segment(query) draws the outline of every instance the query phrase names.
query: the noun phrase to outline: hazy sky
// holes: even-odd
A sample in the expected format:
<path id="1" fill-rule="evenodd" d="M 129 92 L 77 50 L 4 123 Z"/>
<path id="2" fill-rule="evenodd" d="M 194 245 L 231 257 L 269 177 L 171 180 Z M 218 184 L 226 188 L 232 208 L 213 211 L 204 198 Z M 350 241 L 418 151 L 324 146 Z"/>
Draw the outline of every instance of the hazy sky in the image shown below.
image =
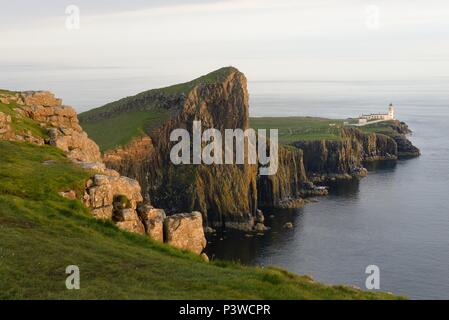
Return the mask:
<path id="1" fill-rule="evenodd" d="M 0 66 L 33 65 L 68 67 L 144 67 L 157 76 L 166 74 L 188 79 L 222 66 L 234 65 L 246 73 L 252 80 L 278 80 L 415 79 L 449 77 L 449 2 L 444 0 L 391 0 L 387 1 L 343 0 L 338 1 L 314 0 L 267 0 L 169 1 L 165 0 L 151 1 L 136 0 L 116 1 L 59 1 L 53 0 L 29 1 L 19 0 L 11 1 L 1 0 L 0 21 Z M 80 8 L 80 30 L 66 29 L 66 7 L 70 3 Z"/>

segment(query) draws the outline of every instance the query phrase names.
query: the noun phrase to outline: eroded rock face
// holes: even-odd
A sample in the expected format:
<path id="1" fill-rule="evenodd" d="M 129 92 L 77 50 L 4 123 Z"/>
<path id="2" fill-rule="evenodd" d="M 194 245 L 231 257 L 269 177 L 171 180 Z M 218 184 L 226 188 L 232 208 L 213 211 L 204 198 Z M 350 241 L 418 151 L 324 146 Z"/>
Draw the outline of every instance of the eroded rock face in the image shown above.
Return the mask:
<path id="1" fill-rule="evenodd" d="M 167 217 L 164 222 L 164 230 L 166 242 L 175 247 L 182 249 L 189 250 L 197 254 L 200 254 L 206 246 L 206 239 L 204 235 L 203 227 L 202 214 L 199 212 L 194 212 L 190 213 L 185 213 L 177 214 Z"/>
<path id="2" fill-rule="evenodd" d="M 116 111 L 145 108 L 148 102 L 160 104 L 160 108 L 168 108 L 173 116 L 158 128 L 148 131 L 149 138 L 132 142 L 128 147 L 107 153 L 104 159 L 107 166 L 138 180 L 145 194 L 145 198 L 158 207 L 163 207 L 169 213 L 201 211 L 206 225 L 213 227 L 223 227 L 250 230 L 254 227 L 254 218 L 257 208 L 257 165 L 217 165 L 175 166 L 170 162 L 170 150 L 175 143 L 170 141 L 170 133 L 175 129 L 183 128 L 192 133 L 193 121 L 198 120 L 202 122 L 202 130 L 213 128 L 220 130 L 224 137 L 224 130 L 240 128 L 244 130 L 249 127 L 249 107 L 246 77 L 236 69 L 231 68 L 222 81 L 216 83 L 195 85 L 189 92 L 177 97 L 143 96 L 126 102 L 118 107 Z"/>
<path id="3" fill-rule="evenodd" d="M 116 209 L 114 212 L 113 220 L 116 221 L 116 225 L 121 229 L 126 231 L 135 233 L 144 234 L 145 232 L 144 226 L 140 220 L 135 209 L 129 208 L 124 209 Z"/>
<path id="4" fill-rule="evenodd" d="M 131 232 L 145 234 L 145 228 L 138 215 L 136 210 L 139 203 L 143 201 L 141 193 L 140 186 L 136 180 L 121 176 L 120 177 L 116 171 L 105 169 L 101 166 L 98 166 L 103 174 L 95 174 L 91 179 L 86 182 L 86 190 L 83 199 L 84 204 L 88 207 L 92 208 L 92 213 L 95 218 L 102 219 L 113 220 L 119 228 Z M 110 175 L 106 175 L 109 171 Z"/>
<path id="5" fill-rule="evenodd" d="M 2 138 L 11 136 L 12 132 L 11 127 L 11 116 L 6 114 L 2 112 L 0 112 L 0 137 L 2 137 Z"/>
<path id="6" fill-rule="evenodd" d="M 33 120 L 43 129 L 47 131 L 49 137 L 47 142 L 40 136 L 34 136 L 30 131 L 10 133 L 7 140 L 26 141 L 38 144 L 48 143 L 57 147 L 65 152 L 68 158 L 79 161 L 88 162 L 101 162 L 102 160 L 100 151 L 96 143 L 92 141 L 82 129 L 79 123 L 76 112 L 72 107 L 62 105 L 62 100 L 55 98 L 52 93 L 45 91 L 28 91 L 15 93 L 2 94 L 2 103 L 10 105 L 17 106 L 12 109 L 19 118 L 29 118 Z M 0 133 L 9 128 L 1 129 L 1 115 L 0 118 Z M 8 131 L 12 131 L 10 127 Z"/>
<path id="7" fill-rule="evenodd" d="M 363 161 L 386 160 L 392 160 L 397 159 L 398 153 L 397 145 L 393 139 L 385 135 L 373 133 L 369 135 L 365 135 L 357 129 L 349 128 L 343 128 L 341 139 L 337 141 L 322 140 L 312 141 L 298 141 L 293 144 L 304 151 L 304 165 L 310 178 L 315 176 L 336 178 L 341 179 L 350 178 L 353 176 L 364 176 L 366 172 L 363 167 Z"/>
<path id="8" fill-rule="evenodd" d="M 300 203 L 303 189 L 303 184 L 308 181 L 305 170 L 303 160 L 303 151 L 294 147 L 285 147 L 281 146 L 279 149 L 279 161 L 278 170 L 275 175 L 267 176 L 260 176 L 258 180 L 258 201 L 260 207 L 264 207 L 285 208 L 284 204 L 295 199 Z"/>
<path id="9" fill-rule="evenodd" d="M 163 224 L 166 217 L 165 211 L 162 209 L 157 209 L 152 206 L 147 204 L 143 204 L 138 207 L 138 212 L 141 219 L 144 225 L 146 233 L 153 239 L 157 241 L 164 242 L 164 231 Z"/>

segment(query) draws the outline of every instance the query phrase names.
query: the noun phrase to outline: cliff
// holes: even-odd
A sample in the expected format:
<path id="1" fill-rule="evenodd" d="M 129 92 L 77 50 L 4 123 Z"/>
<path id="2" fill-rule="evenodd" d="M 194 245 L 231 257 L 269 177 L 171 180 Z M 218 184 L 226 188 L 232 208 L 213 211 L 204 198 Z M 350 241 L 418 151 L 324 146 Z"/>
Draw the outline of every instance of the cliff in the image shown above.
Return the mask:
<path id="1" fill-rule="evenodd" d="M 318 177 L 322 180 L 328 177 L 335 178 L 349 178 L 352 176 L 362 176 L 366 175 L 366 171 L 363 167 L 364 162 L 376 161 L 395 160 L 401 157 L 408 156 L 420 156 L 420 151 L 407 139 L 406 134 L 410 133 L 407 125 L 398 121 L 382 124 L 388 126 L 389 130 L 381 130 L 382 133 L 372 132 L 364 132 L 356 128 L 342 128 L 339 140 L 318 140 L 298 141 L 291 143 L 304 151 L 304 165 L 306 170 L 311 176 Z"/>
<path id="2" fill-rule="evenodd" d="M 279 149 L 279 168 L 274 176 L 258 176 L 258 165 L 173 165 L 169 157 L 174 142 L 170 142 L 170 133 L 175 129 L 184 128 L 192 135 L 193 121 L 202 121 L 202 131 L 211 128 L 219 129 L 223 137 L 225 129 L 249 129 L 249 107 L 246 77 L 234 67 L 221 69 L 189 82 L 165 88 L 151 90 L 113 102 L 80 115 L 81 123 L 96 141 L 104 142 L 102 149 L 107 149 L 103 158 L 107 166 L 127 176 L 137 179 L 142 187 L 144 198 L 169 213 L 198 211 L 203 214 L 205 226 L 222 227 L 251 230 L 259 220 L 257 216 L 257 207 L 295 207 L 303 205 L 303 197 L 328 194 L 326 189 L 315 187 L 312 182 L 322 182 L 328 178 L 347 178 L 366 175 L 367 171 L 363 166 L 364 161 L 394 160 L 413 147 L 404 136 L 409 131 L 406 125 L 398 122 L 383 132 L 364 132 L 355 128 L 344 128 L 342 121 L 309 118 L 304 121 L 310 125 L 312 130 L 295 127 L 296 119 L 281 119 L 282 123 L 277 123 L 277 118 L 261 119 L 263 125 L 273 125 L 289 132 L 292 139 L 298 135 L 327 137 L 320 140 L 294 140 L 282 141 L 285 145 Z"/>
<path id="3" fill-rule="evenodd" d="M 257 184 L 258 196 L 258 202 L 260 207 L 288 207 L 292 201 L 300 199 L 308 181 L 304 166 L 303 155 L 303 151 L 294 147 L 286 146 L 281 146 L 279 149 L 279 161 L 278 170 L 275 175 L 259 176 Z M 302 201 L 297 202 L 300 206 Z"/>
<path id="4" fill-rule="evenodd" d="M 105 153 L 104 160 L 109 167 L 138 180 L 145 191 L 145 197 L 157 206 L 165 208 L 170 213 L 186 211 L 201 211 L 206 225 L 217 227 L 227 227 L 247 230 L 253 228 L 257 207 L 257 165 L 199 165 L 177 166 L 172 164 L 169 157 L 171 148 L 176 143 L 170 142 L 170 133 L 175 129 L 184 128 L 192 135 L 193 120 L 202 121 L 202 130 L 213 128 L 220 130 L 224 137 L 224 129 L 248 129 L 249 108 L 246 76 L 234 68 L 224 68 L 189 83 L 168 88 L 150 91 L 132 98 L 128 98 L 106 106 L 107 111 L 95 110 L 94 114 L 82 115 L 83 123 L 95 123 L 100 118 L 117 117 L 123 112 L 129 113 L 144 109 L 153 110 L 165 109 L 170 116 L 151 128 L 146 126 L 145 135 L 133 138 L 130 143 Z"/>

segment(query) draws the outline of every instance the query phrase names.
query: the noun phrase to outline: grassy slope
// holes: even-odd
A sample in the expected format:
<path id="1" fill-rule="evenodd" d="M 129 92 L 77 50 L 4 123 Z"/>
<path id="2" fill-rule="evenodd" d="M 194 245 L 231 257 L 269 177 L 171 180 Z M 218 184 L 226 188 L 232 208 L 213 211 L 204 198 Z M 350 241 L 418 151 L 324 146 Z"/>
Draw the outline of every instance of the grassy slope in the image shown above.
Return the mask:
<path id="1" fill-rule="evenodd" d="M 250 118 L 250 126 L 256 129 L 271 129 L 271 128 L 279 130 L 279 141 L 282 143 L 289 143 L 302 140 L 340 140 L 340 129 L 343 125 L 344 120 L 327 119 L 323 118 L 309 117 L 262 117 L 258 118 Z M 330 124 L 336 125 L 331 127 Z"/>
<path id="2" fill-rule="evenodd" d="M 275 128 L 279 129 L 279 142 L 287 144 L 295 141 L 320 140 L 341 140 L 340 130 L 344 125 L 345 121 L 351 122 L 351 120 L 334 119 L 330 119 L 311 117 L 262 117 L 260 118 L 251 118 L 250 121 L 251 126 L 256 129 L 261 128 Z M 397 133 L 391 126 L 389 122 L 382 122 L 360 127 L 351 127 L 357 129 L 364 133 L 379 133 L 393 136 L 397 134 Z"/>
<path id="3" fill-rule="evenodd" d="M 306 277 L 297 276 L 278 269 L 263 269 L 222 262 L 205 263 L 198 257 L 152 241 L 144 236 L 127 233 L 119 230 L 111 223 L 98 221 L 92 218 L 80 202 L 67 200 L 58 195 L 57 191 L 72 189 L 80 191 L 88 174 L 66 160 L 60 151 L 52 147 L 0 141 L 0 298 L 7 299 L 17 298 L 22 299 L 36 298 L 43 299 L 75 298 L 100 299 L 110 298 L 205 299 L 231 298 L 238 299 L 344 299 L 355 298 L 359 299 L 394 298 L 389 294 L 363 292 L 351 288 L 339 286 L 332 287 L 308 281 Z M 79 265 L 81 272 L 81 290 L 65 290 L 65 267 L 72 264 Z"/>
<path id="4" fill-rule="evenodd" d="M 163 123 L 169 117 L 169 113 L 161 110 L 143 111 L 137 110 L 132 112 L 119 114 L 119 115 L 96 122 L 82 122 L 81 124 L 83 128 L 88 134 L 100 147 L 101 151 L 111 150 L 115 147 L 126 145 L 134 137 L 140 136 L 144 133 L 146 128 L 150 128 Z"/>
<path id="5" fill-rule="evenodd" d="M 162 123 L 169 117 L 169 111 L 158 109 L 158 106 L 145 106 L 152 111 L 144 111 L 136 110 L 117 114 L 110 118 L 93 121 L 87 120 L 88 117 L 102 113 L 115 110 L 122 105 L 132 102 L 133 100 L 156 94 L 163 93 L 167 95 L 177 95 L 186 94 L 194 87 L 199 84 L 211 84 L 223 81 L 230 72 L 237 69 L 230 67 L 225 67 L 191 81 L 163 88 L 155 89 L 143 92 L 131 97 L 127 97 L 83 113 L 79 115 L 82 127 L 99 146 L 102 151 L 106 151 L 115 147 L 125 145 L 134 137 L 141 135 L 147 129 Z"/>

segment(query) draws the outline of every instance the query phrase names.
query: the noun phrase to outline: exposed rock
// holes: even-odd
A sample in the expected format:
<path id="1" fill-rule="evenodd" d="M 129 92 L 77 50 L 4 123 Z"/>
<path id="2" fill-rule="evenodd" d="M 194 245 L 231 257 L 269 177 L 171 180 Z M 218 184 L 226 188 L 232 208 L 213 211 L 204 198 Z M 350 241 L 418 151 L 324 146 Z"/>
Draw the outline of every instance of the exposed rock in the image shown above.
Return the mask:
<path id="1" fill-rule="evenodd" d="M 12 136 L 11 123 L 11 116 L 6 114 L 2 112 L 0 112 L 0 138 L 5 139 L 7 139 L 11 137 Z"/>
<path id="2" fill-rule="evenodd" d="M 366 175 L 366 171 L 363 167 L 363 161 L 384 160 L 390 160 L 397 159 L 397 145 L 393 139 L 385 135 L 375 133 L 368 135 L 363 134 L 360 130 L 353 128 L 342 128 L 341 140 L 336 140 L 298 141 L 294 143 L 295 146 L 302 149 L 304 153 L 304 165 L 310 179 L 316 182 L 328 180 L 349 179 Z"/>
<path id="3" fill-rule="evenodd" d="M 254 227 L 254 231 L 259 232 L 267 231 L 268 230 L 268 226 L 267 228 L 263 223 L 256 223 Z"/>
<path id="4" fill-rule="evenodd" d="M 88 189 L 88 193 L 90 201 L 90 207 L 93 208 L 98 208 L 112 205 L 113 201 L 113 196 L 112 189 L 110 185 L 102 185 L 100 186 L 94 186 Z"/>
<path id="5" fill-rule="evenodd" d="M 289 222 L 288 222 L 284 224 L 284 228 L 288 229 L 292 229 L 293 227 L 293 223 Z"/>
<path id="6" fill-rule="evenodd" d="M 261 223 L 263 224 L 265 220 L 265 218 L 263 212 L 259 209 L 257 209 L 256 214 L 255 223 Z"/>
<path id="7" fill-rule="evenodd" d="M 116 222 L 117 227 L 118 227 L 123 230 L 126 231 L 134 233 L 144 234 L 145 232 L 145 230 L 143 225 L 138 219 L 136 214 L 136 219 L 129 221 L 124 221 Z"/>
<path id="8" fill-rule="evenodd" d="M 76 198 L 76 192 L 74 190 L 70 190 L 68 191 L 60 192 L 59 194 L 63 197 L 71 200 L 75 200 Z"/>
<path id="9" fill-rule="evenodd" d="M 204 232 L 207 234 L 211 234 L 216 233 L 216 230 L 208 226 L 204 228 Z"/>
<path id="10" fill-rule="evenodd" d="M 60 106 L 62 102 L 60 99 L 56 99 L 52 93 L 47 91 L 28 91 L 22 93 L 22 98 L 24 102 L 24 104 L 31 106 L 42 106 L 53 107 Z"/>
<path id="11" fill-rule="evenodd" d="M 50 128 L 48 132 L 50 139 L 49 143 L 54 146 L 64 151 L 70 159 L 78 161 L 87 162 L 101 162 L 101 155 L 98 147 L 95 142 L 88 138 L 87 134 L 82 131 L 77 131 L 72 129 L 66 130 L 64 126 L 59 128 Z"/>
<path id="12" fill-rule="evenodd" d="M 164 242 L 164 227 L 163 229 L 164 220 L 166 217 L 165 211 L 162 209 L 157 209 L 147 204 L 143 204 L 138 207 L 138 212 L 141 219 L 144 225 L 146 233 L 153 239 L 157 241 Z"/>
<path id="13" fill-rule="evenodd" d="M 171 245 L 178 248 L 192 251 L 197 254 L 201 253 L 207 244 L 203 229 L 203 225 L 202 214 L 199 212 L 193 212 L 189 214 L 185 213 L 172 215 L 167 217 L 164 221 L 164 230 L 166 242 Z"/>
<path id="14" fill-rule="evenodd" d="M 119 228 L 130 232 L 141 233 L 145 233 L 145 228 L 136 211 L 137 206 L 143 199 L 140 190 L 140 186 L 136 180 L 121 176 L 117 176 L 116 171 L 104 169 L 104 166 L 90 163 L 84 166 L 90 168 L 96 168 L 104 172 L 101 174 L 96 174 L 90 179 L 86 181 L 86 191 L 83 198 L 83 203 L 87 206 L 93 209 L 92 212 L 93 216 L 100 219 L 112 219 Z M 114 175 L 107 175 L 104 173 L 109 173 Z"/>
<path id="15" fill-rule="evenodd" d="M 297 198 L 295 199 L 287 199 L 283 200 L 279 203 L 277 207 L 283 209 L 290 209 L 299 208 L 303 207 L 305 203 L 303 198 Z"/>
<path id="16" fill-rule="evenodd" d="M 47 143 L 57 147 L 65 152 L 68 158 L 79 161 L 88 162 L 101 162 L 101 155 L 98 146 L 90 139 L 80 126 L 75 110 L 71 107 L 62 105 L 62 101 L 54 97 L 52 93 L 45 91 L 29 91 L 25 92 L 2 94 L 2 102 L 9 104 L 14 103 L 18 106 L 13 109 L 18 119 L 24 117 L 32 119 L 42 128 L 46 128 L 49 137 L 47 142 L 40 136 L 33 135 L 30 131 L 13 133 L 10 127 L 3 127 L 2 115 L 0 113 L 0 133 L 2 139 L 21 141 L 25 141 L 41 145 Z M 10 131 L 9 135 L 5 138 L 4 134 L 8 131 Z M 9 116 L 8 122 L 11 122 L 11 117 Z"/>
<path id="17" fill-rule="evenodd" d="M 111 220 L 112 220 L 113 214 L 113 206 L 111 205 L 107 206 L 92 209 L 91 212 L 94 217 L 98 219 Z"/>
<path id="18" fill-rule="evenodd" d="M 201 256 L 201 257 L 205 262 L 209 262 L 209 258 L 206 253 L 202 253 Z"/>

